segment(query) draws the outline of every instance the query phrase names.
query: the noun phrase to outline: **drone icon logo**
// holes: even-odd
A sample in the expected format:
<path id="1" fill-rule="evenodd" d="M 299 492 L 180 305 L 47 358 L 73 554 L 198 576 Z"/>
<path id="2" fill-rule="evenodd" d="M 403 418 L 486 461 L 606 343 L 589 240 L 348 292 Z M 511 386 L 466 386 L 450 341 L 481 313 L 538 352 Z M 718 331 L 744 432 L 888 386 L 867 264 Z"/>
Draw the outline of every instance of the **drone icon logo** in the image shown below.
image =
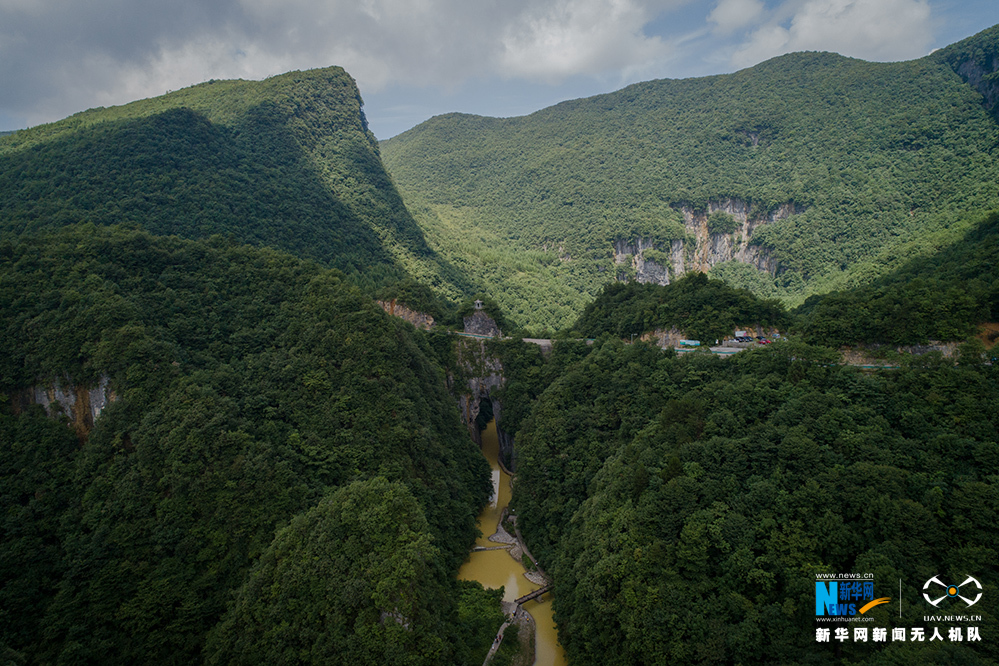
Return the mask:
<path id="1" fill-rule="evenodd" d="M 923 589 L 923 595 L 925 600 L 936 608 L 944 599 L 953 598 L 958 598 L 965 602 L 969 607 L 978 602 L 982 595 L 982 587 L 979 581 L 973 577 L 969 576 L 966 580 L 959 585 L 947 585 L 934 576 L 925 583 Z M 946 589 L 945 595 L 933 600 L 926 591 L 932 582 Z M 978 593 L 973 600 L 965 596 L 961 595 L 961 589 L 970 583 L 972 583 L 978 589 Z"/>

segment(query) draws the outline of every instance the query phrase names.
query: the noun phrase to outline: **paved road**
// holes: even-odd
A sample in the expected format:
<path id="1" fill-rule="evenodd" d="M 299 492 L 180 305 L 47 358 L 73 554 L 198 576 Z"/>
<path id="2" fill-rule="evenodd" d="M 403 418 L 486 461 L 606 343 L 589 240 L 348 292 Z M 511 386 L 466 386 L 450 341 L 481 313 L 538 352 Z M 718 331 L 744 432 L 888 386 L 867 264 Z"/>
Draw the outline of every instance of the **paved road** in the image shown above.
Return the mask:
<path id="1" fill-rule="evenodd" d="M 759 348 L 764 345 L 751 344 L 745 347 L 740 347 L 718 346 L 709 347 L 710 353 L 724 357 L 730 356 L 746 349 Z M 553 340 L 547 339 L 523 338 L 524 342 L 536 344 L 540 346 L 545 350 L 550 350 L 552 346 Z M 899 367 L 892 365 L 864 365 L 863 364 L 844 364 L 865 369 L 891 369 Z M 677 347 L 673 350 L 679 354 L 683 354 L 697 351 L 700 347 Z M 489 336 L 458 332 L 453 332 L 457 335 L 468 337 L 483 339 L 495 339 Z M 587 344 L 592 344 L 595 339 L 586 339 Z M 503 340 L 509 340 L 514 338 L 504 337 Z"/>

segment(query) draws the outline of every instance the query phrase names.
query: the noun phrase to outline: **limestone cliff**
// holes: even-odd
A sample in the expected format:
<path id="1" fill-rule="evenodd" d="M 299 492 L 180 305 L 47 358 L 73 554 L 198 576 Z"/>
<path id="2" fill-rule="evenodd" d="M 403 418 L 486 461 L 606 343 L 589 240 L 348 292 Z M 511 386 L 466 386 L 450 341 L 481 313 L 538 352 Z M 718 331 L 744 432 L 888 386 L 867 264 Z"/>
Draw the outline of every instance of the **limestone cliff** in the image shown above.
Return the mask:
<path id="1" fill-rule="evenodd" d="M 464 332 L 470 334 L 492 337 L 502 337 L 502 334 L 495 321 L 482 310 L 475 310 L 471 316 L 463 318 Z"/>
<path id="2" fill-rule="evenodd" d="M 664 285 L 690 271 L 708 272 L 715 265 L 729 261 L 745 263 L 771 275 L 776 275 L 779 269 L 777 259 L 769 249 L 752 243 L 754 232 L 760 227 L 802 212 L 803 208 L 790 201 L 761 216 L 753 216 L 751 203 L 739 199 L 725 199 L 709 203 L 706 209 L 698 209 L 685 205 L 678 206 L 678 210 L 683 216 L 686 239 L 676 239 L 666 243 L 656 243 L 646 238 L 620 239 L 614 242 L 614 260 L 617 265 L 631 264 L 638 282 Z M 732 217 L 738 227 L 732 233 L 711 233 L 708 228 L 708 217 L 719 210 Z"/>
<path id="3" fill-rule="evenodd" d="M 481 446 L 481 435 L 478 427 L 477 420 L 483 400 L 488 400 L 492 409 L 500 445 L 500 458 L 510 471 L 515 468 L 514 437 L 502 429 L 502 405 L 495 395 L 496 391 L 504 386 L 506 381 L 501 361 L 487 349 L 487 341 L 479 339 L 456 338 L 457 355 L 460 372 L 460 379 L 452 378 L 452 390 L 458 401 L 462 420 L 473 440 Z"/>
<path id="4" fill-rule="evenodd" d="M 993 26 L 987 30 L 937 51 L 935 57 L 944 61 L 970 86 L 982 95 L 982 105 L 993 117 L 999 120 L 999 26 Z"/>
<path id="5" fill-rule="evenodd" d="M 673 348 L 678 346 L 681 340 L 686 338 L 684 332 L 676 328 L 664 329 L 660 328 L 642 335 L 639 339 L 645 342 L 653 342 L 661 348 Z"/>
<path id="6" fill-rule="evenodd" d="M 103 375 L 94 386 L 74 383 L 70 378 L 66 377 L 45 381 L 15 393 L 11 399 L 14 412 L 18 413 L 32 404 L 42 405 L 50 417 L 66 416 L 81 440 L 88 436 L 102 410 L 118 397 L 109 387 L 109 378 Z"/>
<path id="7" fill-rule="evenodd" d="M 430 330 L 435 324 L 433 317 L 427 314 L 412 309 L 392 299 L 391 301 L 377 300 L 378 305 L 390 315 L 402 318 L 412 324 L 417 328 L 424 330 Z"/>
<path id="8" fill-rule="evenodd" d="M 479 433 L 476 422 L 480 409 L 480 404 L 483 399 L 491 399 L 491 393 L 505 384 L 502 365 L 498 358 L 488 352 L 486 348 L 486 341 L 459 337 L 456 341 L 457 347 L 457 357 L 462 379 L 454 388 L 458 401 L 463 422 L 474 440 L 481 445 Z M 494 401 L 494 416 L 499 417 L 497 406 Z"/>

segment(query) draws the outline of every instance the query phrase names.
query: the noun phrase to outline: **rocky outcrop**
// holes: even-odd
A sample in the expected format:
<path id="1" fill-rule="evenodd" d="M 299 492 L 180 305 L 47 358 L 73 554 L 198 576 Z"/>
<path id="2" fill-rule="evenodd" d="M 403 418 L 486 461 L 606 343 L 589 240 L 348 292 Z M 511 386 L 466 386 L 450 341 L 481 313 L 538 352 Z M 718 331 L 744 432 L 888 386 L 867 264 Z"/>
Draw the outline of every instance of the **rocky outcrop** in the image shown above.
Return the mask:
<path id="1" fill-rule="evenodd" d="M 490 337 L 502 337 L 502 334 L 495 321 L 482 310 L 475 310 L 471 316 L 463 318 L 464 330 L 465 333 Z"/>
<path id="2" fill-rule="evenodd" d="M 894 345 L 873 343 L 869 344 L 861 344 L 851 347 L 841 347 L 840 350 L 844 363 L 861 366 L 866 365 L 878 366 L 884 364 L 884 351 L 906 355 L 919 356 L 938 351 L 944 358 L 955 359 L 959 357 L 959 342 L 951 342 L 929 341 L 926 345 Z"/>
<path id="3" fill-rule="evenodd" d="M 996 45 L 997 32 L 995 27 L 989 29 L 936 52 L 935 57 L 947 63 L 962 80 L 982 95 L 982 104 L 995 118 L 999 119 L 999 49 Z"/>
<path id="4" fill-rule="evenodd" d="M 512 472 L 515 468 L 514 437 L 502 429 L 502 405 L 495 395 L 495 391 L 506 385 L 501 361 L 486 350 L 486 341 L 464 338 L 457 339 L 458 363 L 464 378 L 459 386 L 455 386 L 453 390 L 457 397 L 462 420 L 473 440 L 481 446 L 481 436 L 477 421 L 483 399 L 489 401 L 497 427 L 497 432 L 500 448 L 500 460 Z"/>
<path id="5" fill-rule="evenodd" d="M 648 250 L 657 251 L 657 249 L 652 241 L 642 238 L 637 238 L 630 241 L 618 240 L 614 244 L 615 265 L 622 265 L 630 262 L 635 271 L 637 280 L 642 283 L 670 284 L 670 271 L 668 266 L 656 261 L 650 256 L 646 254 Z M 682 253 L 682 241 L 676 241 L 673 243 L 679 243 L 679 248 Z"/>
<path id="6" fill-rule="evenodd" d="M 501 361 L 486 350 L 486 341 L 464 338 L 456 340 L 458 361 L 464 380 L 461 386 L 455 386 L 462 420 L 473 439 L 481 446 L 481 439 L 476 420 L 479 414 L 481 401 L 486 398 L 492 401 L 494 417 L 499 421 L 501 406 L 492 397 L 493 390 L 503 387 L 505 383 Z"/>
<path id="7" fill-rule="evenodd" d="M 493 399 L 492 404 L 497 425 L 497 433 L 499 445 L 499 460 L 511 474 L 516 471 L 516 463 L 515 440 L 513 434 L 509 433 L 502 428 L 501 413 L 501 403 L 497 400 Z"/>
<path id="8" fill-rule="evenodd" d="M 432 316 L 421 312 L 416 311 L 398 302 L 395 298 L 390 301 L 376 301 L 381 308 L 391 315 L 402 318 L 412 324 L 417 328 L 424 330 L 429 330 L 434 327 L 435 322 Z"/>
<path id="9" fill-rule="evenodd" d="M 109 404 L 115 401 L 117 397 L 109 387 L 109 378 L 103 375 L 94 386 L 77 384 L 67 377 L 59 378 L 46 382 L 40 383 L 18 392 L 12 396 L 12 408 L 16 414 L 33 404 L 41 405 L 49 416 L 54 418 L 66 416 L 82 441 L 88 436 L 102 410 Z"/>
<path id="10" fill-rule="evenodd" d="M 617 266 L 630 262 L 638 282 L 664 285 L 690 271 L 708 272 L 715 265 L 730 261 L 745 263 L 771 275 L 779 273 L 778 261 L 770 249 L 752 243 L 754 232 L 760 227 L 802 212 L 803 208 L 791 202 L 781 205 L 765 215 L 753 217 L 751 204 L 741 199 L 726 199 L 710 203 L 705 210 L 682 205 L 678 209 L 683 216 L 687 239 L 676 239 L 665 244 L 642 238 L 627 240 L 620 239 L 614 242 L 614 258 Z M 717 210 L 726 213 L 733 218 L 738 227 L 732 233 L 711 233 L 708 228 L 708 217 Z"/>
<path id="11" fill-rule="evenodd" d="M 995 58 L 990 62 L 980 63 L 972 58 L 957 65 L 955 71 L 968 84 L 975 88 L 983 96 L 983 105 L 993 116 L 999 119 L 999 82 L 994 75 L 999 69 L 999 58 Z"/>
<path id="12" fill-rule="evenodd" d="M 674 348 L 679 346 L 680 341 L 686 338 L 683 332 L 675 328 L 668 329 L 659 329 L 643 334 L 640 339 L 645 342 L 652 342 L 662 348 Z"/>

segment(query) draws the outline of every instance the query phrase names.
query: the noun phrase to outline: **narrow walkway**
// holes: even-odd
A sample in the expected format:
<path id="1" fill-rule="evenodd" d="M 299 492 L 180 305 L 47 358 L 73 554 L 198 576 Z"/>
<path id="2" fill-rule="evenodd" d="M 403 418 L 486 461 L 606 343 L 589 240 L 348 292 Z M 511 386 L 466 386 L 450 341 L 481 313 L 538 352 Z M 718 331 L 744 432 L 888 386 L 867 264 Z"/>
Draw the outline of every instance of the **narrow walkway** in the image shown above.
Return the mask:
<path id="1" fill-rule="evenodd" d="M 529 601 L 540 597 L 544 594 L 552 590 L 554 584 L 549 584 L 531 592 L 515 600 L 515 604 L 521 605 Z"/>
<path id="2" fill-rule="evenodd" d="M 483 662 L 483 666 L 489 664 L 496 652 L 498 650 L 502 643 L 504 632 L 511 623 L 511 621 L 509 620 L 502 624 L 492 645 Z"/>

